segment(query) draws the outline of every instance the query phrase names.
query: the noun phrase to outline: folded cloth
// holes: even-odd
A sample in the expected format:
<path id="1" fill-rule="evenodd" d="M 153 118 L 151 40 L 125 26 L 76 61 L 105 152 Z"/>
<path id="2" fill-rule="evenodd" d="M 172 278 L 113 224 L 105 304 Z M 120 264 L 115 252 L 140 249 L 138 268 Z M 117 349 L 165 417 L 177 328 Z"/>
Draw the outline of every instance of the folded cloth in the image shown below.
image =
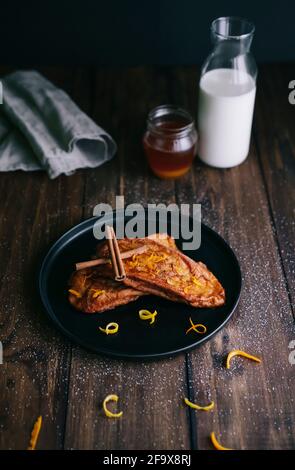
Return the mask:
<path id="1" fill-rule="evenodd" d="M 63 173 L 68 175 L 79 168 L 93 168 L 99 166 L 113 157 L 117 149 L 115 142 L 107 132 L 97 125 L 83 112 L 76 105 L 65 92 L 55 86 L 36 71 L 18 71 L 6 76 L 2 79 L 3 93 L 3 103 L 0 107 L 0 171 L 10 171 L 20 169 L 26 171 L 45 169 L 51 179 Z"/>

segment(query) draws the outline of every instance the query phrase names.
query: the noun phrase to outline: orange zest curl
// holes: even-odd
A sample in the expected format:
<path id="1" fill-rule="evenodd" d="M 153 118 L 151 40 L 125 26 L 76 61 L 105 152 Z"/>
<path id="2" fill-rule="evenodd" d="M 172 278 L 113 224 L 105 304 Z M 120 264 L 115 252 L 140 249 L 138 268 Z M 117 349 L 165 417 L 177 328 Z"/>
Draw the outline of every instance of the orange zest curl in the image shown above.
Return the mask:
<path id="1" fill-rule="evenodd" d="M 78 298 L 81 298 L 82 297 L 81 293 L 73 289 L 70 289 L 67 291 Z"/>
<path id="2" fill-rule="evenodd" d="M 93 298 L 97 298 L 99 296 L 104 294 L 105 292 L 105 290 L 100 290 L 96 289 L 92 288 L 94 289 L 89 289 L 93 292 L 92 297 Z"/>
<path id="3" fill-rule="evenodd" d="M 35 423 L 32 431 L 31 434 L 30 442 L 28 447 L 27 450 L 35 450 L 38 439 L 42 424 L 42 416 L 39 416 L 36 421 Z"/>
<path id="4" fill-rule="evenodd" d="M 233 357 L 237 356 L 241 356 L 249 359 L 258 363 L 262 362 L 261 361 L 261 359 L 255 356 L 249 354 L 241 350 L 233 350 L 227 355 L 226 362 L 226 368 L 229 369 L 230 369 L 230 362 Z"/>
<path id="5" fill-rule="evenodd" d="M 217 440 L 214 432 L 211 432 L 210 436 L 211 440 L 211 441 L 213 445 L 216 450 L 225 451 L 233 450 L 234 449 L 227 448 L 222 446 Z"/>
<path id="6" fill-rule="evenodd" d="M 114 322 L 111 322 L 106 325 L 106 328 L 99 327 L 99 330 L 106 334 L 106 335 L 113 334 L 117 333 L 119 329 L 119 325 L 118 324 Z"/>
<path id="7" fill-rule="evenodd" d="M 107 407 L 107 403 L 110 401 L 118 402 L 119 397 L 115 394 L 110 394 L 104 399 L 103 404 L 103 409 L 105 413 L 105 415 L 109 418 L 119 418 L 123 415 L 123 411 L 116 413 L 111 412 Z"/>
<path id="8" fill-rule="evenodd" d="M 143 309 L 141 310 L 139 310 L 139 316 L 141 320 L 151 320 L 150 323 L 151 324 L 153 324 L 155 322 L 155 318 L 157 315 L 157 311 L 151 312 L 149 310 Z"/>
<path id="9" fill-rule="evenodd" d="M 193 409 L 205 411 L 208 411 L 213 409 L 215 405 L 213 400 L 210 404 L 209 404 L 205 406 L 201 406 L 194 403 L 190 401 L 186 398 L 184 398 L 184 401 L 186 405 Z"/>
<path id="10" fill-rule="evenodd" d="M 187 334 L 192 330 L 199 334 L 205 334 L 207 331 L 207 327 L 205 325 L 201 324 L 194 324 L 191 318 L 189 318 L 190 322 L 192 326 L 186 331 L 186 335 Z"/>

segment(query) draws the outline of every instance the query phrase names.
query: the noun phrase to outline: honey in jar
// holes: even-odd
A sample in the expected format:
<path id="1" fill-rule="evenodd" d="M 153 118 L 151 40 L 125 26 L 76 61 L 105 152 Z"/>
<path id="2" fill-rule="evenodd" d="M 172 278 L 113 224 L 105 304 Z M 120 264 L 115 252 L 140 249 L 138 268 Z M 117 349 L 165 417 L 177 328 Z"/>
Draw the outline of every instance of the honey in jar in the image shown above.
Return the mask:
<path id="1" fill-rule="evenodd" d="M 161 178 L 177 178 L 185 174 L 189 169 L 196 153 L 197 139 L 197 134 L 192 116 L 186 111 L 173 105 L 164 105 L 154 109 L 149 113 L 147 121 L 147 129 L 143 141 L 145 151 L 150 167 L 155 174 Z"/>

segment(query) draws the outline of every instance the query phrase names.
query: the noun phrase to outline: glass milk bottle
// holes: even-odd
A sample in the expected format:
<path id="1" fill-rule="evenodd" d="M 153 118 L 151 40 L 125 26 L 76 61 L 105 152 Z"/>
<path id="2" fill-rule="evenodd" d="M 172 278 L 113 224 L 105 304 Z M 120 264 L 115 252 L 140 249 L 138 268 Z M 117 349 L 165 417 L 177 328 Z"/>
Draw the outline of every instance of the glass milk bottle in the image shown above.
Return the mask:
<path id="1" fill-rule="evenodd" d="M 254 30 L 254 25 L 248 21 L 241 18 L 231 17 L 223 17 L 214 20 L 211 26 L 211 33 L 214 45 L 214 49 L 205 62 L 202 68 L 199 87 L 198 124 L 200 141 L 198 154 L 203 162 L 214 167 L 227 168 L 241 164 L 248 157 L 256 88 L 257 67 L 254 59 L 250 51 Z"/>

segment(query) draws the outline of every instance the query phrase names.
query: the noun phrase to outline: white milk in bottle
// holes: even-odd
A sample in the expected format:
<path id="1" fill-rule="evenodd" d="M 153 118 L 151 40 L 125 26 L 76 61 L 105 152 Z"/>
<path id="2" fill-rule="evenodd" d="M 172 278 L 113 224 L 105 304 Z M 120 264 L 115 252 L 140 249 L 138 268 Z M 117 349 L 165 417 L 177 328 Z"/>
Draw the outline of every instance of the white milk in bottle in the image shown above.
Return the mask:
<path id="1" fill-rule="evenodd" d="M 202 161 L 209 165 L 220 168 L 229 168 L 240 164 L 246 159 L 249 149 L 256 88 L 257 67 L 253 56 L 250 50 L 255 28 L 252 22 L 238 17 L 221 17 L 213 21 L 211 25 L 211 37 L 213 44 L 213 49 L 205 61 L 202 67 L 199 85 L 198 124 L 199 136 L 199 145 L 198 154 Z"/>
<path id="2" fill-rule="evenodd" d="M 218 68 L 204 73 L 200 81 L 199 90 L 198 124 L 200 137 L 199 152 L 199 156 L 203 162 L 214 167 L 227 168 L 238 165 L 244 161 L 248 155 L 250 140 L 254 106 L 256 89 L 255 80 L 246 72 L 239 70 L 227 68 Z"/>

